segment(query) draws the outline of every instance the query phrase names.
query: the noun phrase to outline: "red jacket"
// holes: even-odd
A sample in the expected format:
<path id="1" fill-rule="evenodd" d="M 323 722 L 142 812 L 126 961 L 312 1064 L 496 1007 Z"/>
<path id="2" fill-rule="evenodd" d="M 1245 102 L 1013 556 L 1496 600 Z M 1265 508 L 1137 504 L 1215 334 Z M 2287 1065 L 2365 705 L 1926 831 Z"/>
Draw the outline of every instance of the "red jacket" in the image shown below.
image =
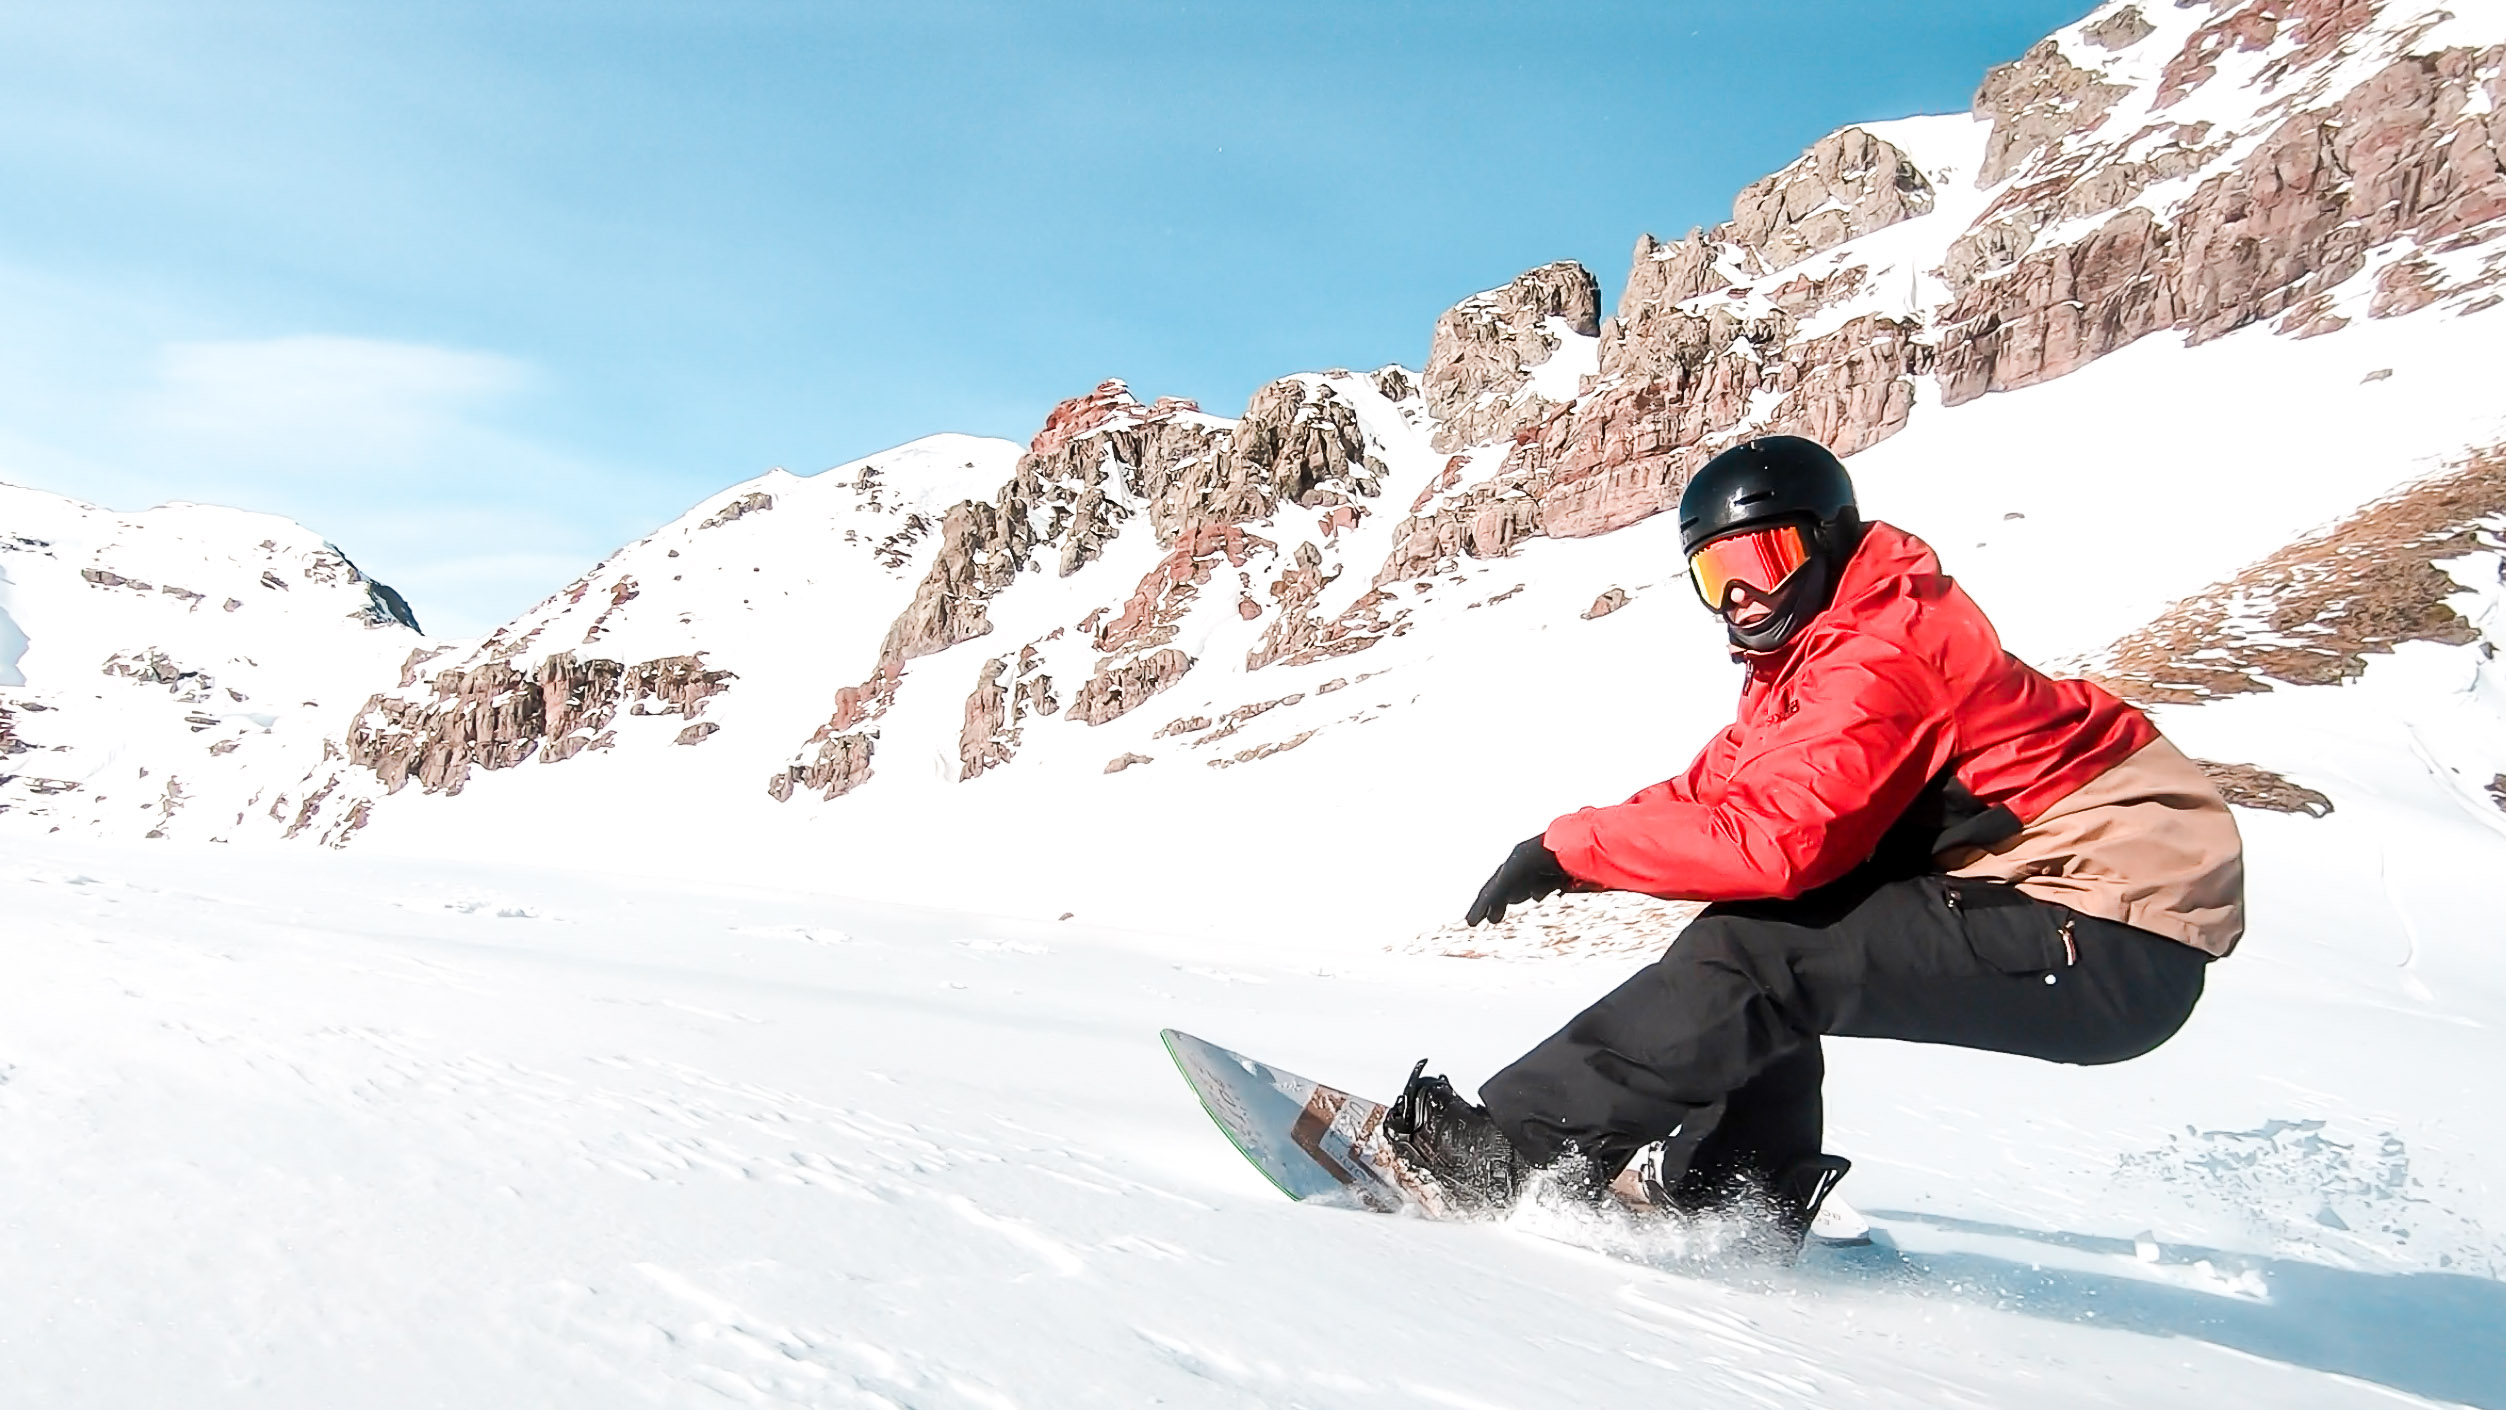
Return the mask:
<path id="1" fill-rule="evenodd" d="M 1712 741 L 1683 775 L 1645 789 L 1621 805 L 1580 810 L 1552 822 L 1544 839 L 1571 875 L 1592 886 L 1704 901 L 1792 897 L 1841 877 L 1872 853 L 1880 838 L 1934 778 L 1947 769 L 1984 808 L 2004 807 L 2022 824 L 2159 737 L 2144 715 L 2091 683 L 2049 679 L 2004 651 L 1990 623 L 1919 538 L 1874 521 L 1846 566 L 1831 605 L 1781 649 L 1751 661 L 1736 720 Z"/>

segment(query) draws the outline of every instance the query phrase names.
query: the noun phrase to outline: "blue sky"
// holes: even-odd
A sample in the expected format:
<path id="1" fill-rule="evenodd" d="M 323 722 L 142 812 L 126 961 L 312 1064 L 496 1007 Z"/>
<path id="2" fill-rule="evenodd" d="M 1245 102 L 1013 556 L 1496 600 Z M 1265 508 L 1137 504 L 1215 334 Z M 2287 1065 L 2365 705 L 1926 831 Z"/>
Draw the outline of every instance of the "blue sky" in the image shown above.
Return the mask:
<path id="1" fill-rule="evenodd" d="M 409 596 L 432 631 L 486 629 L 710 491 L 778 464 L 804 473 L 939 429 L 1027 438 L 1051 404 L 1110 375 L 1232 415 L 1259 384 L 1293 370 L 1419 362 L 1435 315 L 1457 299 L 1551 258 L 1582 259 L 1614 301 L 1634 239 L 1725 218 L 1733 192 L 1841 123 L 1963 108 L 1983 70 L 2086 10 L 2086 3 L 1255 4 L 637 3 L 633 0 L 165 5 L 59 0 L 0 9 L 0 477 L 131 509 L 180 497 L 299 517 Z"/>

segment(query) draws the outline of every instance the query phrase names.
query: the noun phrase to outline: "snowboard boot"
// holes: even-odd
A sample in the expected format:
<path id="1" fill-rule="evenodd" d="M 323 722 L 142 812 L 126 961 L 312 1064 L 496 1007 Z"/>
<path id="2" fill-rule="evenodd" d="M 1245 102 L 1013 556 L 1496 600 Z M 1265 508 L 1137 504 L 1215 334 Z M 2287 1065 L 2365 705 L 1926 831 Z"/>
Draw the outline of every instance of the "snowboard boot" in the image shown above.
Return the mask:
<path id="1" fill-rule="evenodd" d="M 1824 1201 L 1851 1168 L 1851 1161 L 1839 1156 L 1823 1154 L 1793 1161 L 1773 1181 L 1767 1194 L 1781 1246 L 1776 1250 L 1786 1264 L 1796 1260 Z"/>
<path id="2" fill-rule="evenodd" d="M 1436 1190 L 1459 1213 L 1495 1213 L 1511 1206 L 1520 1190 L 1523 1174 L 1521 1156 L 1484 1108 L 1462 1097 L 1443 1075 L 1423 1076 L 1427 1060 L 1421 1059 L 1384 1117 L 1383 1128 L 1393 1153 L 1404 1168 Z"/>
<path id="3" fill-rule="evenodd" d="M 1847 1158 L 1823 1154 L 1794 1160 L 1771 1178 L 1746 1166 L 1722 1168 L 1711 1174 L 1690 1170 L 1674 1178 L 1664 1168 L 1665 1154 L 1659 1146 L 1643 1150 L 1612 1187 L 1612 1193 L 1628 1206 L 1641 1211 L 1672 1213 L 1689 1218 L 1743 1218 L 1754 1230 L 1742 1243 L 1746 1256 L 1789 1264 L 1796 1260 L 1824 1201 L 1852 1166 Z"/>

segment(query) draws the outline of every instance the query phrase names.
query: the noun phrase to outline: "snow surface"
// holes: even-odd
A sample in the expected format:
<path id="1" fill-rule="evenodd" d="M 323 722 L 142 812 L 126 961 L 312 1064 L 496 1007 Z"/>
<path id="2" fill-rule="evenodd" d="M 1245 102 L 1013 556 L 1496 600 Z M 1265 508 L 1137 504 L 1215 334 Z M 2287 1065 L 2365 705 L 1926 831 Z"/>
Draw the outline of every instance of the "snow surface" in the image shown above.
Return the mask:
<path id="1" fill-rule="evenodd" d="M 1385 1092 L 1418 1052 L 1475 1077 L 1613 980 L 1614 965 L 1469 963 L 1277 944 L 1261 954 L 1203 940 L 526 867 L 78 844 L 31 842 L 0 864 L 13 977 L 0 994 L 0 1251 L 10 1268 L 0 1376 L 16 1403 L 50 1405 L 1073 1405 L 1533 1406 L 1675 1397 L 1687 1405 L 2353 1405 L 2422 1398 L 2506 1405 L 2506 1247 L 2480 1225 L 2501 1134 L 2482 1100 L 2505 1053 L 2499 960 L 2487 934 L 2429 914 L 2431 1006 L 2399 991 L 2390 957 L 2337 918 L 2222 965 L 2190 1029 L 2153 1057 L 2112 1069 L 2071 1069 L 1907 1045 L 1839 1042 L 1831 1055 L 1831 1144 L 1862 1162 L 1845 1189 L 1887 1242 L 1785 1271 L 1684 1265 L 1674 1241 L 1532 1213 L 1502 1225 L 1451 1226 L 1287 1205 L 1231 1150 L 1166 1063 L 1153 1034 L 1172 1023 L 1352 1087 Z"/>

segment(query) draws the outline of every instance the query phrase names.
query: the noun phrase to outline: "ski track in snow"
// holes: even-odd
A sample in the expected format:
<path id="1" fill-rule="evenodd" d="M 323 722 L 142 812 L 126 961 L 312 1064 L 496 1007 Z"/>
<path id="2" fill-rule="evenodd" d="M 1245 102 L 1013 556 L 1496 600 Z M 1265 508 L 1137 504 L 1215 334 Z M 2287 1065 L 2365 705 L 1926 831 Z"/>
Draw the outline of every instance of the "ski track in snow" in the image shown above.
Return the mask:
<path id="1" fill-rule="evenodd" d="M 1263 964 L 1202 941 L 524 870 L 49 843 L 0 863 L 14 980 L 0 999 L 0 1250 L 11 1270 L 0 1373 L 14 1403 L 53 1405 L 599 1404 L 981 1407 L 1083 1404 L 1524 1406 L 1669 1393 L 1701 1405 L 2388 1403 L 2395 1394 L 2506 1405 L 2499 1248 L 2457 1180 L 2495 1127 L 2448 1129 L 2411 1106 L 2409 1020 L 2335 996 L 2344 1024 L 2392 1049 L 2384 1059 L 2315 1052 L 2287 1018 L 2295 986 L 2269 963 L 2225 967 L 2192 1030 L 2152 1060 L 2094 1072 L 1886 1044 L 1837 1045 L 1830 1143 L 1864 1161 L 1847 1191 L 1895 1247 L 1820 1252 L 1791 1272 L 1700 1263 L 1665 1233 L 1529 1210 L 1505 1226 L 1445 1226 L 1287 1205 L 1211 1129 L 1155 1045 L 1154 1028 L 1173 1022 L 1360 1089 L 1387 1087 L 1422 1044 L 1473 1081 L 1602 987 L 1626 961 L 1505 965 L 1386 955 Z M 2452 1063 L 2496 1062 L 2495 1027 L 2447 1031 Z"/>

